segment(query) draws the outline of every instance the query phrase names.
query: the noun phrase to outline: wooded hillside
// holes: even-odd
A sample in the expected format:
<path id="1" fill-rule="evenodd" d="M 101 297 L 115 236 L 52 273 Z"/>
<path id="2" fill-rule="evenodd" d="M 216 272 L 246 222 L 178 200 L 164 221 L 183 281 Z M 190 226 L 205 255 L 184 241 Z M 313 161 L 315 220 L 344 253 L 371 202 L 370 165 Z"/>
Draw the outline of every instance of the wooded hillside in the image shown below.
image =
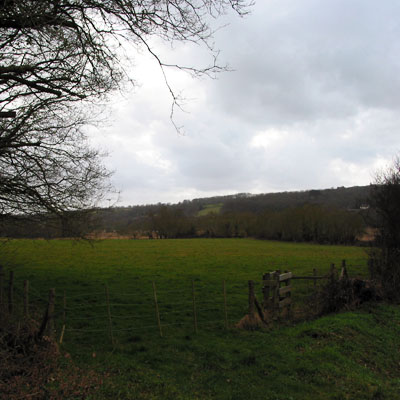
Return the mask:
<path id="1" fill-rule="evenodd" d="M 14 217 L 3 219 L 1 229 L 1 237 L 43 237 L 48 238 L 90 235 L 95 237 L 124 236 L 135 238 L 177 238 L 200 237 L 250 237 L 294 241 L 307 241 L 323 243 L 354 243 L 365 228 L 365 215 L 370 213 L 368 205 L 369 186 L 358 187 L 262 194 L 255 195 L 243 193 L 234 195 L 186 200 L 177 204 L 160 204 L 105 208 L 76 213 L 71 213 L 68 221 L 59 221 L 53 217 L 40 216 L 35 220 L 24 220 Z"/>

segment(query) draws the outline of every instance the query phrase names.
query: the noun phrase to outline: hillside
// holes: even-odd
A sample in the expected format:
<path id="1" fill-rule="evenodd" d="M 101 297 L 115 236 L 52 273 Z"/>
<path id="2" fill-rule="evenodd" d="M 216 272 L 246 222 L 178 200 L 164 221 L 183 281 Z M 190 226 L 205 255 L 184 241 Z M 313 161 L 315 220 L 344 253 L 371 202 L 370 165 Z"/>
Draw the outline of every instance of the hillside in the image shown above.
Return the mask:
<path id="1" fill-rule="evenodd" d="M 255 194 L 244 193 L 188 200 L 175 204 L 163 204 L 125 207 L 97 210 L 97 229 L 104 231 L 114 230 L 126 235 L 133 230 L 159 230 L 159 221 L 163 220 L 163 225 L 176 225 L 178 221 L 185 219 L 185 224 L 191 223 L 196 226 L 191 230 L 187 225 L 185 229 L 189 232 L 185 236 L 192 235 L 191 231 L 201 229 L 198 224 L 199 220 L 208 221 L 214 216 L 222 224 L 227 224 L 226 217 L 231 225 L 238 224 L 237 219 L 248 219 L 249 215 L 260 216 L 269 213 L 288 213 L 294 210 L 303 209 L 309 206 L 315 206 L 318 214 L 330 214 L 333 209 L 335 213 L 342 213 L 358 211 L 368 204 L 369 186 L 355 186 L 357 187 L 290 192 Z M 231 236 L 231 234 L 220 233 L 216 236 Z M 242 236 L 237 233 L 233 236 Z M 208 225 L 205 230 L 209 229 Z"/>
<path id="2" fill-rule="evenodd" d="M 324 243 L 352 243 L 358 235 L 362 234 L 364 227 L 361 216 L 364 206 L 368 203 L 369 185 L 356 187 L 261 194 L 240 193 L 240 194 L 185 200 L 176 204 L 157 204 L 104 208 L 92 210 L 85 210 L 65 216 L 60 220 L 41 215 L 28 220 L 12 217 L 2 220 L 0 231 L 1 237 L 25 237 L 29 238 L 42 237 L 46 238 L 80 236 L 95 233 L 99 238 L 108 233 L 119 236 L 164 238 L 189 237 L 255 237 L 280 240 L 313 241 Z M 348 226 L 354 227 L 348 231 Z"/>
<path id="3" fill-rule="evenodd" d="M 201 215 L 202 210 L 210 209 L 215 212 L 216 210 L 222 213 L 227 212 L 252 212 L 259 213 L 267 210 L 274 211 L 292 207 L 296 207 L 308 204 L 316 204 L 320 205 L 331 206 L 342 209 L 357 209 L 368 202 L 368 197 L 371 186 L 356 186 L 347 188 L 343 187 L 318 190 L 311 190 L 258 194 L 242 193 L 230 195 L 199 198 L 191 200 L 187 200 L 174 204 L 155 204 L 138 206 L 118 207 L 114 207 L 111 212 L 106 209 L 99 210 L 107 220 L 107 215 L 112 215 L 111 219 L 141 217 L 153 213 L 162 205 L 166 206 L 173 209 L 180 209 L 187 216 L 194 216 Z"/>

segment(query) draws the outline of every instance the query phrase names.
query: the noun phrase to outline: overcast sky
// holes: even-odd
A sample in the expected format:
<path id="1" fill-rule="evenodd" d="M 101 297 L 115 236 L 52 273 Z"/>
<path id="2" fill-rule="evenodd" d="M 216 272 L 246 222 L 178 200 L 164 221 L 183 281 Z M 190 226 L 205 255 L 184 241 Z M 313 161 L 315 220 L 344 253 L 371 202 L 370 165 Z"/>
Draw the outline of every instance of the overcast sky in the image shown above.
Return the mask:
<path id="1" fill-rule="evenodd" d="M 220 74 L 217 79 L 193 79 L 183 72 L 171 71 L 170 79 L 175 91 L 185 97 L 184 112 L 175 112 L 175 123 L 184 126 L 184 134 L 178 134 L 169 120 L 171 98 L 156 63 L 144 54 L 134 54 L 135 68 L 130 72 L 138 84 L 134 90 L 129 90 L 124 97 L 116 96 L 108 108 L 110 115 L 108 125 L 100 128 L 92 135 L 95 144 L 110 152 L 105 164 L 114 171 L 113 185 L 121 191 L 119 206 L 163 202 L 175 203 L 185 199 L 243 192 L 257 193 L 363 185 L 369 184 L 375 171 L 390 162 L 399 150 L 400 112 L 400 2 L 389 0 L 382 2 L 371 0 L 259 0 L 245 19 L 230 14 L 220 23 L 230 23 L 215 35 L 216 46 L 221 50 L 220 62 L 229 64 L 234 71 Z M 209 62 L 206 53 L 197 46 L 179 46 L 173 51 L 165 46 L 154 44 L 156 51 L 168 60 L 201 66 Z"/>

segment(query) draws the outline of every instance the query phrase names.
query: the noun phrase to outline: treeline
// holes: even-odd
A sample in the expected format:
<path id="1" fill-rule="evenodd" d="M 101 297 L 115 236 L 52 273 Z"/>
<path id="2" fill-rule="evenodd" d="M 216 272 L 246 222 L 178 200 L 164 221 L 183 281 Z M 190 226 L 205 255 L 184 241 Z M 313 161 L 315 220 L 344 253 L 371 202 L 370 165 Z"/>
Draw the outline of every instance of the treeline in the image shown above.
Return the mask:
<path id="1" fill-rule="evenodd" d="M 177 204 L 164 204 L 85 210 L 63 214 L 60 218 L 46 215 L 37 215 L 26 218 L 11 216 L 0 218 L 0 236 L 20 238 L 48 238 L 88 236 L 102 237 L 108 234 L 138 238 L 146 238 L 239 237 L 251 237 L 263 239 L 294 241 L 308 241 L 320 243 L 346 244 L 355 243 L 364 230 L 363 207 L 368 201 L 369 187 L 359 187 L 252 195 L 243 193 L 231 196 L 219 196 L 211 198 L 187 200 Z"/>
<path id="2" fill-rule="evenodd" d="M 354 212 L 317 205 L 303 205 L 305 206 L 278 211 L 266 211 L 260 214 L 250 213 L 238 213 L 230 212 L 218 214 L 213 213 L 199 217 L 187 217 L 182 211 L 170 209 L 164 206 L 160 208 L 159 212 L 149 217 L 148 224 L 150 236 L 157 238 L 179 238 L 200 237 L 215 238 L 219 237 L 234 238 L 252 237 L 261 239 L 339 244 L 354 244 L 365 229 L 364 221 L 360 212 Z"/>
<path id="3" fill-rule="evenodd" d="M 263 239 L 305 242 L 310 242 L 340 244 L 352 244 L 356 242 L 358 237 L 363 233 L 365 226 L 361 212 L 343 210 L 336 208 L 317 205 L 308 205 L 277 211 L 269 210 L 258 214 L 246 212 L 211 213 L 207 215 L 195 217 L 186 215 L 183 210 L 163 205 L 146 215 L 131 219 L 114 226 L 114 233 L 137 238 L 146 237 L 156 239 L 201 237 L 206 238 L 240 238 L 251 237 Z M 98 232 L 107 230 L 100 224 Z"/>
<path id="4" fill-rule="evenodd" d="M 51 238 L 84 236 L 96 234 L 101 238 L 101 233 L 112 232 L 116 235 L 138 238 L 160 239 L 175 238 L 242 238 L 251 237 L 261 239 L 338 244 L 354 244 L 365 229 L 364 219 L 361 211 L 350 211 L 332 207 L 308 204 L 298 207 L 275 211 L 267 210 L 261 213 L 239 212 L 212 213 L 202 216 L 187 216 L 182 209 L 163 205 L 156 207 L 144 214 L 129 218 L 112 219 L 113 208 L 107 214 L 107 219 L 103 219 L 104 211 L 93 210 L 79 213 L 72 213 L 63 220 L 43 216 L 35 220 L 10 219 L 1 221 L 0 230 L 1 237 L 28 238 Z M 110 227 L 110 220 L 114 221 Z"/>

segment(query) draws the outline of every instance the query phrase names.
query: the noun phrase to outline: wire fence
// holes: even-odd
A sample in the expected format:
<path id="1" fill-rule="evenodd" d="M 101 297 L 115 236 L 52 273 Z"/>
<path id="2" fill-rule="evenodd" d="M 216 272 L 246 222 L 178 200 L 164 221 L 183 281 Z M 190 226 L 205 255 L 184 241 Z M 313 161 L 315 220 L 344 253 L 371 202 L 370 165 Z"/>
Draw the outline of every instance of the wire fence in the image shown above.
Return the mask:
<path id="1" fill-rule="evenodd" d="M 173 282 L 174 287 L 164 281 L 141 281 L 129 292 L 124 292 L 113 287 L 109 288 L 107 284 L 102 285 L 95 290 L 82 293 L 70 293 L 64 290 L 55 290 L 55 298 L 51 301 L 51 291 L 49 296 L 26 280 L 21 285 L 14 285 L 14 273 L 10 270 L 8 280 L 0 266 L 0 313 L 14 314 L 17 318 L 28 318 L 35 317 L 40 319 L 43 314 L 52 320 L 50 326 L 51 334 L 56 334 L 58 342 L 77 341 L 81 343 L 120 342 L 135 340 L 135 334 L 157 335 L 161 336 L 177 334 L 197 333 L 201 330 L 214 329 L 228 329 L 235 325 L 248 311 L 248 282 L 229 281 L 223 280 L 219 282 L 205 282 L 198 280 L 183 280 Z M 299 302 L 315 290 L 321 279 L 314 270 L 313 275 L 308 277 L 295 277 L 295 291 Z M 262 296 L 263 282 L 261 278 L 255 285 L 257 294 Z"/>

